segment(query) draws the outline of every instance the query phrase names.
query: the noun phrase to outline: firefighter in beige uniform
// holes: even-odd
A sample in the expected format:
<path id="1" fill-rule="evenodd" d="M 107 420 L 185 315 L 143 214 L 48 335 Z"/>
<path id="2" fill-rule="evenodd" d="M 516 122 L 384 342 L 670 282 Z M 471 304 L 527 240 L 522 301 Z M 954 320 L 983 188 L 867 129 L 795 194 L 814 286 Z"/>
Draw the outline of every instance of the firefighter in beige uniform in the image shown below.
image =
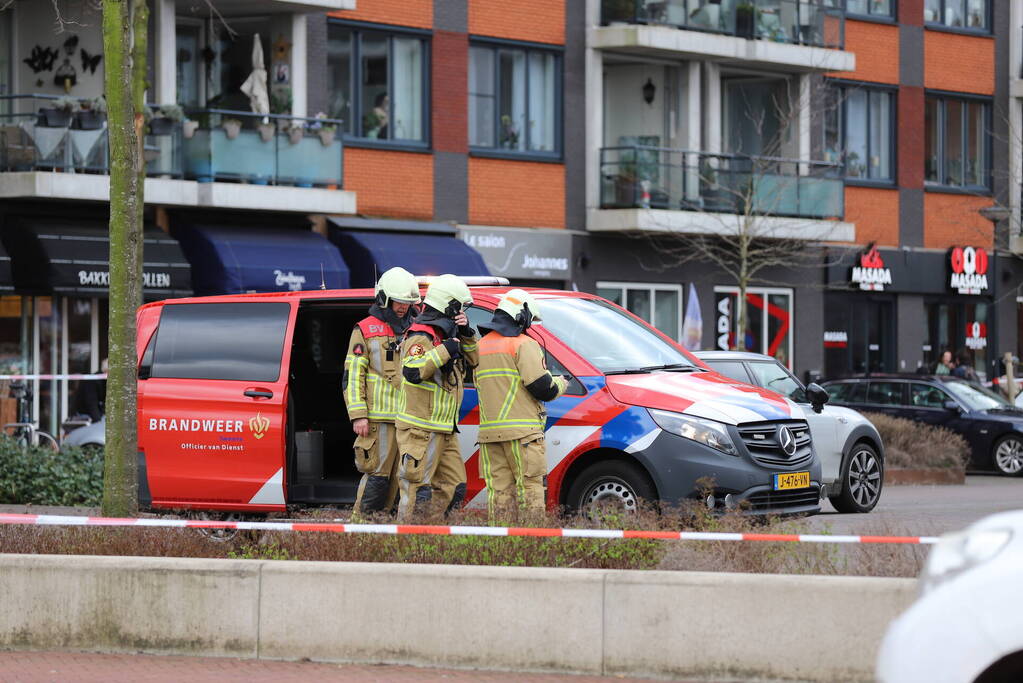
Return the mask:
<path id="1" fill-rule="evenodd" d="M 456 276 L 445 274 L 432 281 L 425 294 L 423 311 L 408 330 L 402 346 L 402 389 L 396 422 L 400 461 L 398 470 L 400 498 L 398 512 L 399 520 L 408 519 L 417 505 L 449 511 L 460 506 L 465 496 L 466 476 L 456 432 L 465 376 L 478 362 L 476 333 L 469 325 L 464 311 L 473 301 L 466 283 Z"/>
<path id="2" fill-rule="evenodd" d="M 479 363 L 475 376 L 479 400 L 480 474 L 486 483 L 489 509 L 492 515 L 496 507 L 509 506 L 514 499 L 522 508 L 543 510 L 545 499 L 543 479 L 547 472 L 544 436 L 546 412 L 542 402 L 554 400 L 565 392 L 567 381 L 562 377 L 553 375 L 546 369 L 543 351 L 537 341 L 524 334 L 532 322 L 540 320 L 539 306 L 530 294 L 520 289 L 512 289 L 502 297 L 490 324 L 480 326 L 483 336 L 479 343 Z"/>
<path id="3" fill-rule="evenodd" d="M 411 323 L 415 313 L 412 305 L 419 302 L 419 288 L 415 277 L 403 268 L 395 267 L 383 273 L 376 286 L 376 298 L 369 310 L 369 316 L 358 323 L 352 333 L 346 358 L 343 386 L 344 398 L 356 437 L 354 446 L 356 467 L 362 474 L 353 513 L 381 511 L 392 507 L 397 491 L 397 445 L 394 422 L 401 385 L 399 341 Z"/>

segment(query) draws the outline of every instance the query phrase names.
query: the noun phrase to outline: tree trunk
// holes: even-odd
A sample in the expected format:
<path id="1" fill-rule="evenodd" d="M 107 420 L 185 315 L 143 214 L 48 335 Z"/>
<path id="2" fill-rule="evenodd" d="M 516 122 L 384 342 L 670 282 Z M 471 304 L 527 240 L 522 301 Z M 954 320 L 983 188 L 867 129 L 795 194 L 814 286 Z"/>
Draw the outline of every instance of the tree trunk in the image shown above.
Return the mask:
<path id="1" fill-rule="evenodd" d="M 141 110 L 136 99 L 141 100 L 141 79 L 145 78 L 145 0 L 103 0 L 103 37 L 110 163 L 109 286 L 109 362 L 106 404 L 106 432 L 103 513 L 109 516 L 129 516 L 137 513 L 136 323 L 135 312 L 140 301 L 143 187 Z M 134 26 L 141 29 L 133 31 L 132 6 L 135 10 Z M 139 42 L 133 40 L 134 32 L 143 47 L 138 51 Z"/>
<path id="2" fill-rule="evenodd" d="M 749 283 L 749 242 L 744 235 L 739 239 L 738 268 L 738 290 L 736 306 L 736 338 L 735 349 L 742 351 L 747 351 L 746 338 L 746 332 L 748 313 L 747 299 L 746 295 Z"/>

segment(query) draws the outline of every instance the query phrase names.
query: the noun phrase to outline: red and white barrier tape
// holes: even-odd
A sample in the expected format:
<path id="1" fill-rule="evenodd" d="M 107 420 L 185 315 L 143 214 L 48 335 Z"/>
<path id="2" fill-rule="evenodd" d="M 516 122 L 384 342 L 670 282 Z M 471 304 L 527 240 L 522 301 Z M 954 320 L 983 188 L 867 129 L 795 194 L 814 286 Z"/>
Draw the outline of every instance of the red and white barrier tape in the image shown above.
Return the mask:
<path id="1" fill-rule="evenodd" d="M 30 374 L 4 375 L 0 374 L 0 380 L 96 380 L 107 379 L 107 374 Z"/>
<path id="2" fill-rule="evenodd" d="M 746 541 L 836 543 L 908 544 L 926 545 L 937 543 L 938 537 L 914 536 L 887 536 L 690 532 L 551 528 L 379 524 L 348 524 L 329 522 L 232 522 L 208 520 L 187 520 L 156 518 L 116 518 L 0 513 L 0 524 L 10 525 L 152 527 L 192 528 L 342 533 L 370 533 L 394 535 L 443 535 L 635 539 L 710 541 Z"/>

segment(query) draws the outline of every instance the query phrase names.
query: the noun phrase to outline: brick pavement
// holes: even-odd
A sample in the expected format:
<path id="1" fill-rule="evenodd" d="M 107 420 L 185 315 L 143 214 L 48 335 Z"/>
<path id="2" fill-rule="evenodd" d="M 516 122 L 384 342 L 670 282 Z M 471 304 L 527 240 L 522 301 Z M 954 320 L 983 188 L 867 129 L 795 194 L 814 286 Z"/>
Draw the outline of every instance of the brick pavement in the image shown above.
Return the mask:
<path id="1" fill-rule="evenodd" d="M 641 681 L 645 679 L 610 677 L 439 669 L 384 665 L 358 665 L 200 657 L 49 652 L 0 652 L 0 683 L 108 683 L 114 681 L 130 681 L 134 683 L 188 682 L 249 683 L 303 681 L 362 683 L 480 682 L 485 683 L 607 683 L 611 681 Z"/>

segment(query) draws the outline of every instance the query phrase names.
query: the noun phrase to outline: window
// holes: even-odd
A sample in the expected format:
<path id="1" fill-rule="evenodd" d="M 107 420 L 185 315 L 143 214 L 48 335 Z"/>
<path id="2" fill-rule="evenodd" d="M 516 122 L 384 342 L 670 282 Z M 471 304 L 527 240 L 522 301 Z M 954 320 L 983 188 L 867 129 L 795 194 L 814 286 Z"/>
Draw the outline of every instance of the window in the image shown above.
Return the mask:
<path id="1" fill-rule="evenodd" d="M 675 340 L 681 339 L 681 313 L 682 285 L 629 283 L 597 282 L 597 295 L 616 303 L 649 323 L 669 337 Z"/>
<path id="2" fill-rule="evenodd" d="M 898 406 L 902 405 L 903 383 L 891 382 L 870 381 L 865 403 L 880 405 L 893 406 Z"/>
<path id="3" fill-rule="evenodd" d="M 470 49 L 469 80 L 469 140 L 472 147 L 506 151 L 512 153 L 528 153 L 554 156 L 559 153 L 560 136 L 558 128 L 560 118 L 561 62 L 559 55 L 551 51 L 503 46 L 473 45 Z"/>
<path id="4" fill-rule="evenodd" d="M 752 362 L 748 365 L 756 377 L 759 385 L 765 388 L 780 394 L 798 403 L 808 403 L 804 389 L 789 372 L 776 363 L 760 362 Z"/>
<path id="5" fill-rule="evenodd" d="M 890 182 L 894 180 L 893 158 L 894 154 L 894 95 L 892 91 L 848 86 L 837 86 L 825 115 L 825 158 L 830 161 L 844 160 L 846 177 L 851 179 Z"/>
<path id="6" fill-rule="evenodd" d="M 0 10 L 0 47 L 0 84 L 0 96 L 12 95 L 12 47 L 13 43 L 12 36 L 12 21 L 13 11 L 7 12 Z M 0 100 L 0 114 L 9 114 L 11 105 L 9 100 Z"/>
<path id="7" fill-rule="evenodd" d="M 332 23 L 328 28 L 328 47 L 329 117 L 343 120 L 342 131 L 348 137 L 409 143 L 425 143 L 427 139 L 427 41 L 417 35 L 385 32 Z"/>
<path id="8" fill-rule="evenodd" d="M 846 14 L 863 15 L 880 18 L 890 18 L 893 16 L 894 2 L 891 0 L 847 0 L 846 9 Z"/>
<path id="9" fill-rule="evenodd" d="M 773 356 L 786 367 L 790 367 L 792 355 L 792 289 L 749 287 L 747 291 L 746 328 L 744 336 L 745 350 Z M 716 332 L 715 348 L 723 350 L 734 350 L 739 347 L 735 332 L 738 322 L 738 287 L 715 287 L 715 305 L 713 326 Z"/>
<path id="10" fill-rule="evenodd" d="M 829 395 L 831 402 L 840 404 L 857 403 L 864 403 L 866 383 L 840 382 L 840 383 L 830 384 L 824 387 Z"/>
<path id="11" fill-rule="evenodd" d="M 743 363 L 738 361 L 725 361 L 704 359 L 704 362 L 714 371 L 729 378 L 742 383 L 747 384 L 751 383 L 750 377 Z"/>
<path id="12" fill-rule="evenodd" d="M 988 188 L 990 181 L 988 164 L 989 154 L 989 122 L 990 108 L 988 102 L 935 96 L 928 96 L 925 101 L 925 180 L 926 184 L 953 187 Z"/>
<path id="13" fill-rule="evenodd" d="M 285 336 L 291 307 L 287 302 L 245 303 L 171 304 L 163 308 L 154 348 L 151 377 L 176 378 L 192 378 L 264 382 L 276 382 L 279 376 Z"/>
<path id="14" fill-rule="evenodd" d="M 969 30 L 988 31 L 988 0 L 925 0 L 924 17 L 925 23 Z"/>
<path id="15" fill-rule="evenodd" d="M 916 407 L 937 408 L 942 409 L 946 400 L 950 400 L 950 398 L 945 392 L 938 388 L 933 386 L 921 383 L 912 383 L 910 386 L 910 402 L 912 406 Z"/>

